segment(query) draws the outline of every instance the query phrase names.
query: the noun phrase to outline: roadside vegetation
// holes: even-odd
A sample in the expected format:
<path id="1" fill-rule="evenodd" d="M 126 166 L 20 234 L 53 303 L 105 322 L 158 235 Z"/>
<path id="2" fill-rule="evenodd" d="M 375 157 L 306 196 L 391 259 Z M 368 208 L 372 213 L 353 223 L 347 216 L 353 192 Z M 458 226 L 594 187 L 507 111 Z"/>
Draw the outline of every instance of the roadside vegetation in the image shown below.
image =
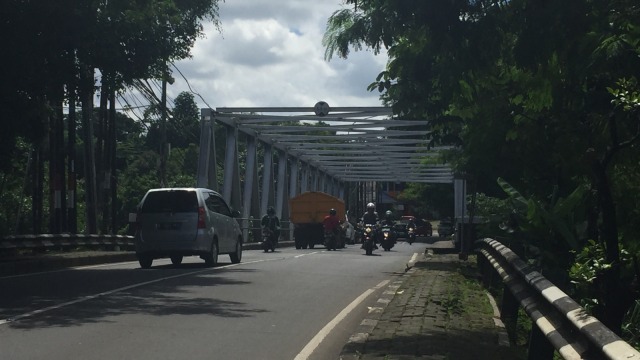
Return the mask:
<path id="1" fill-rule="evenodd" d="M 176 98 L 170 110 L 165 93 L 156 96 L 152 83 L 165 85 L 172 82 L 171 62 L 190 57 L 191 46 L 203 33 L 203 20 L 218 26 L 218 0 L 177 1 L 173 0 L 135 2 L 127 1 L 84 1 L 32 2 L 10 0 L 3 3 L 3 10 L 0 14 L 0 28 L 6 41 L 0 88 L 0 106 L 3 110 L 0 146 L 0 235 L 20 233 L 63 232 L 115 233 L 122 228 L 124 214 L 132 209 L 117 196 L 125 196 L 125 202 L 138 198 L 135 190 L 122 188 L 119 183 L 147 186 L 149 177 L 155 176 L 160 184 L 185 184 L 181 174 L 189 174 L 193 165 L 179 158 L 192 149 L 188 145 L 199 140 L 198 109 L 193 106 L 193 97 L 188 94 Z M 134 121 L 117 108 L 133 108 L 140 104 L 118 104 L 116 95 L 126 91 L 136 91 L 154 105 L 146 108 L 144 118 Z M 67 212 L 61 202 L 67 199 L 74 205 Z M 128 170 L 136 179 L 120 177 Z M 174 144 L 174 151 L 170 153 L 168 143 Z"/>
<path id="2" fill-rule="evenodd" d="M 448 281 L 442 299 L 438 299 L 442 307 L 446 312 L 446 323 L 458 328 L 478 326 L 478 324 L 471 324 L 476 317 L 488 319 L 495 315 L 488 296 L 490 295 L 499 303 L 501 299 L 500 288 L 485 289 L 480 281 L 480 277 L 475 256 L 471 256 L 464 260 L 459 260 L 446 263 L 438 263 L 438 269 L 455 273 L 448 276 Z M 500 354 L 495 354 L 495 358 L 506 359 L 527 359 L 528 336 L 531 324 L 528 317 L 522 311 L 515 326 L 510 327 L 511 324 L 505 324 L 511 343 L 510 347 L 501 348 Z M 437 261 L 437 253 L 433 259 Z M 488 327 L 494 327 L 493 322 Z M 428 261 L 426 266 L 430 266 Z M 494 330 L 499 331 L 496 327 Z"/>
<path id="3" fill-rule="evenodd" d="M 374 52 L 385 51 L 390 56 L 386 68 L 370 86 L 400 119 L 430 119 L 432 146 L 450 145 L 455 147 L 441 156 L 440 161 L 452 164 L 458 176 L 467 180 L 468 214 L 488 220 L 478 234 L 501 240 L 582 304 L 612 330 L 633 343 L 638 330 L 637 301 L 639 297 L 637 256 L 640 249 L 640 191 L 637 179 L 640 173 L 640 8 L 636 2 L 628 0 L 571 3 L 524 0 L 513 1 L 399 2 L 388 0 L 348 0 L 329 20 L 324 40 L 327 59 L 336 56 L 347 58 L 351 51 L 366 49 Z M 411 185 L 408 198 L 425 199 L 423 185 Z"/>

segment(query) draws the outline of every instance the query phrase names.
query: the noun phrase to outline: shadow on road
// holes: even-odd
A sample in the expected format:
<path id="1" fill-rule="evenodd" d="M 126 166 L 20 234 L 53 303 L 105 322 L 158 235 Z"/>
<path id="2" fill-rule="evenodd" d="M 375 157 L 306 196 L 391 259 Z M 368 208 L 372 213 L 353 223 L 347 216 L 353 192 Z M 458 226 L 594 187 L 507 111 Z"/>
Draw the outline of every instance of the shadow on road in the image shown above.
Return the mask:
<path id="1" fill-rule="evenodd" d="M 90 323 L 110 322 L 109 318 L 124 315 L 146 315 L 165 316 L 169 315 L 200 316 L 204 315 L 233 318 L 249 317 L 268 310 L 257 308 L 249 308 L 245 302 L 228 301 L 215 297 L 194 297 L 195 288 L 210 288 L 234 285 L 248 285 L 252 282 L 236 280 L 227 275 L 242 272 L 252 272 L 256 270 L 244 268 L 235 268 L 185 275 L 190 271 L 207 268 L 199 264 L 186 264 L 178 268 L 168 265 L 145 271 L 120 269 L 116 270 L 95 270 L 69 271 L 62 277 L 52 277 L 50 281 L 36 289 L 24 291 L 24 285 L 9 284 L 2 290 L 6 294 L 13 294 L 17 296 L 3 296 L 0 300 L 0 319 L 5 319 L 43 309 L 47 310 L 12 322 L 8 326 L 17 329 L 30 329 L 46 327 L 59 327 L 78 326 Z M 77 283 L 75 287 L 61 286 L 60 281 Z M 82 288 L 79 292 L 64 291 L 70 289 Z M 216 294 L 214 289 L 206 294 Z"/>

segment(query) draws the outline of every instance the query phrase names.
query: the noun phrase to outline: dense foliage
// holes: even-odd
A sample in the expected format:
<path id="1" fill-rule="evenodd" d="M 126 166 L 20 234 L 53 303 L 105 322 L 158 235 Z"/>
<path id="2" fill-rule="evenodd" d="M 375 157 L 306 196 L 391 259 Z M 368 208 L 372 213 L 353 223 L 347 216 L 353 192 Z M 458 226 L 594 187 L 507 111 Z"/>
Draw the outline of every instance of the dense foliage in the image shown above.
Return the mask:
<path id="1" fill-rule="evenodd" d="M 161 111 L 149 114 L 149 122 L 168 123 L 186 131 L 170 132 L 179 137 L 167 139 L 163 130 L 159 136 L 138 126 L 125 116 L 116 112 L 115 94 L 139 83 L 139 79 L 153 79 L 171 83 L 170 62 L 190 56 L 191 47 L 203 30 L 202 21 L 210 21 L 218 26 L 218 0 L 157 0 L 145 1 L 65 0 L 52 2 L 40 1 L 9 0 L 3 3 L 0 19 L 4 53 L 0 87 L 0 105 L 3 109 L 0 137 L 0 177 L 2 184 L 0 234 L 19 232 L 66 231 L 112 232 L 118 230 L 118 172 L 127 167 L 126 156 L 118 151 L 142 153 L 147 150 L 139 140 L 155 141 L 163 167 L 162 178 L 167 177 L 168 141 L 172 141 L 182 149 L 187 149 L 193 141 L 194 124 L 199 120 L 193 114 L 194 100 L 185 95 L 177 99 L 177 112 L 170 114 L 162 98 L 155 102 Z M 67 213 L 61 203 L 66 199 L 74 204 Z M 24 196 L 32 198 L 28 204 L 21 200 Z M 18 214 L 5 210 L 18 207 Z M 94 98 L 100 98 L 100 104 L 94 105 Z"/>
<path id="2" fill-rule="evenodd" d="M 459 174 L 465 176 L 472 190 L 494 197 L 518 199 L 522 207 L 512 206 L 511 224 L 502 235 L 514 237 L 537 249 L 542 266 L 554 272 L 570 270 L 573 251 L 579 252 L 590 239 L 602 245 L 606 265 L 597 272 L 599 286 L 591 286 L 591 294 L 600 306 L 593 311 L 613 330 L 620 331 L 623 315 L 638 296 L 634 283 L 623 275 L 626 264 L 620 254 L 620 243 L 637 255 L 639 230 L 637 179 L 640 174 L 640 108 L 638 100 L 640 71 L 640 6 L 634 1 L 541 2 L 528 0 L 504 1 L 439 1 L 345 0 L 345 6 L 329 19 L 324 41 L 329 59 L 333 55 L 347 57 L 352 49 L 386 49 L 390 59 L 386 68 L 369 88 L 381 92 L 382 99 L 393 107 L 399 118 L 431 120 L 432 144 L 458 145 L 458 149 L 447 156 Z"/>

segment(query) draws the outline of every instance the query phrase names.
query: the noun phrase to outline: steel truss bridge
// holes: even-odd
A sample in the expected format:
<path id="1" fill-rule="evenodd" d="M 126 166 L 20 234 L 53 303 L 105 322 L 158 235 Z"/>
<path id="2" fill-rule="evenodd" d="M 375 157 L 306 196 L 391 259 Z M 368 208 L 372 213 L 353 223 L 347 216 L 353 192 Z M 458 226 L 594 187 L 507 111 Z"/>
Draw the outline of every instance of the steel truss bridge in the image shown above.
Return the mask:
<path id="1" fill-rule="evenodd" d="M 448 147 L 428 148 L 429 134 L 426 120 L 395 120 L 389 107 L 345 107 L 329 108 L 327 104 L 321 102 L 312 107 L 262 107 L 201 109 L 201 134 L 197 178 L 197 186 L 219 191 L 232 207 L 240 210 L 244 219 L 259 219 L 269 206 L 274 206 L 279 217 L 285 221 L 289 218 L 288 199 L 306 191 L 321 191 L 346 200 L 344 204 L 357 204 L 352 211 L 361 211 L 364 203 L 377 200 L 376 190 L 380 184 L 415 183 L 454 183 L 456 216 L 463 215 L 465 188 L 463 180 L 456 180 L 449 165 L 438 163 L 437 156 Z M 224 131 L 225 154 L 216 154 L 215 140 L 223 138 L 216 131 Z M 357 189 L 357 199 L 347 199 Z M 221 169 L 217 159 L 224 159 Z"/>

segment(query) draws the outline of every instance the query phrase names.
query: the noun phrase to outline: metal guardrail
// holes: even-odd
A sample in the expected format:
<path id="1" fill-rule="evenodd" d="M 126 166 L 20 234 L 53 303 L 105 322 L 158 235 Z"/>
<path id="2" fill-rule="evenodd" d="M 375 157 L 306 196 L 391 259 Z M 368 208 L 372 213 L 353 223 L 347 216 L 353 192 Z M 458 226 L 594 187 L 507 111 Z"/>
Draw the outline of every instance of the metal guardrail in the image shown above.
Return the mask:
<path id="1" fill-rule="evenodd" d="M 37 234 L 15 235 L 7 236 L 0 239 L 0 251 L 25 250 L 36 250 L 57 248 L 61 249 L 65 249 L 82 246 L 92 248 L 104 247 L 126 249 L 133 249 L 135 245 L 134 236 L 126 235 L 76 234 L 68 234 Z M 247 220 L 255 221 L 259 224 L 260 219 L 254 219 L 238 218 L 243 234 L 248 234 L 245 237 L 245 243 L 255 243 L 260 241 L 260 232 L 261 228 L 258 226 L 243 226 Z M 292 237 L 288 234 L 291 225 L 288 221 L 281 222 L 283 230 L 281 236 L 281 241 L 287 241 Z"/>
<path id="2" fill-rule="evenodd" d="M 34 250 L 52 248 L 68 248 L 81 246 L 92 247 L 111 247 L 132 248 L 134 245 L 134 237 L 125 235 L 108 235 L 86 234 L 33 234 L 31 235 L 16 235 L 3 237 L 0 241 L 0 250 L 7 250 L 30 249 Z"/>
<path id="3" fill-rule="evenodd" d="M 493 239 L 485 239 L 477 241 L 478 261 L 485 285 L 490 285 L 492 277 L 499 276 L 504 285 L 501 315 L 503 321 L 515 324 L 519 307 L 523 308 L 533 322 L 529 345 L 529 359 L 553 359 L 554 349 L 565 359 L 613 359 L 640 360 L 640 352 L 624 341 L 598 320 L 590 315 L 565 293 L 523 261 L 510 249 Z"/>

